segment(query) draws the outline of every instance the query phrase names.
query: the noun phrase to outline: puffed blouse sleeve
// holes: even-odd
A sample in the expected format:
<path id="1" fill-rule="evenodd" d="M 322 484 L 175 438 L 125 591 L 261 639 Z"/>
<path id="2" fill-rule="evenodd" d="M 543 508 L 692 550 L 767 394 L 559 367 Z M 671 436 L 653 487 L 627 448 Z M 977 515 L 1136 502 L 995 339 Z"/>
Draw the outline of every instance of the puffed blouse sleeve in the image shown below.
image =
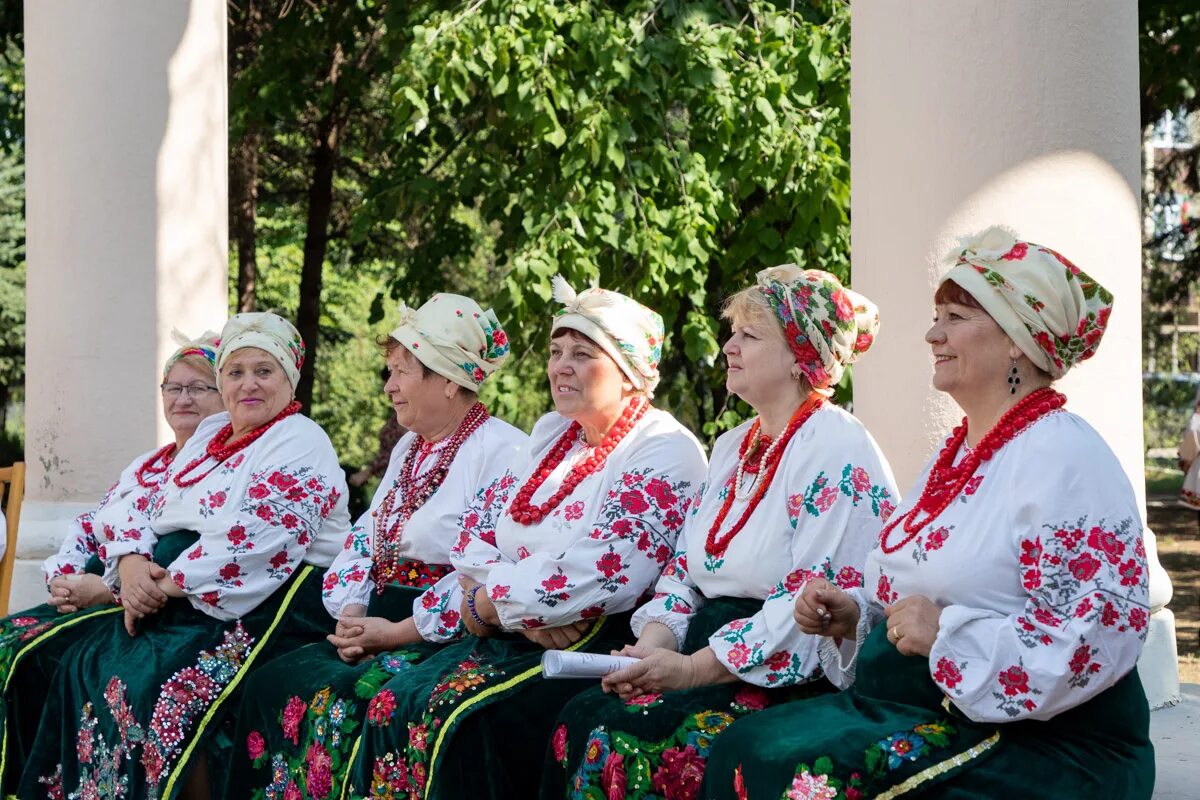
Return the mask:
<path id="1" fill-rule="evenodd" d="M 707 600 L 690 576 L 688 569 L 688 546 L 694 532 L 692 520 L 696 517 L 707 487 L 703 483 L 687 505 L 685 528 L 678 541 L 678 546 L 665 566 L 656 584 L 653 597 L 636 611 L 631 620 L 631 628 L 634 634 L 640 637 L 646 625 L 651 622 L 657 622 L 666 626 L 674 634 L 678 649 L 682 649 L 691 620 Z"/>
<path id="2" fill-rule="evenodd" d="M 115 503 L 121 502 L 132 492 L 141 488 L 137 481 L 136 472 L 139 466 L 156 453 L 157 449 L 140 455 L 123 470 L 117 481 L 105 494 L 96 508 L 74 518 L 68 525 L 67 534 L 58 551 L 43 562 L 43 573 L 47 583 L 59 576 L 83 573 L 91 557 L 98 554 L 98 543 L 94 527 L 97 514 Z M 151 490 L 147 489 L 142 493 L 148 495 Z"/>
<path id="3" fill-rule="evenodd" d="M 463 595 L 459 581 L 460 574 L 485 574 L 488 567 L 505 559 L 496 547 L 495 528 L 516 490 L 517 479 L 511 470 L 512 464 L 523 459 L 524 451 L 514 447 L 504 449 L 488 461 L 478 488 L 469 499 L 459 520 L 457 538 L 450 552 L 450 558 L 456 568 L 414 600 L 412 617 L 419 633 L 428 642 L 446 642 L 459 638 L 467 632 L 460 615 Z"/>
<path id="4" fill-rule="evenodd" d="M 392 452 L 390 461 L 368 509 L 359 517 L 348 533 L 342 549 L 326 572 L 322 583 L 322 597 L 325 608 L 336 619 L 346 607 L 357 604 L 368 605 L 372 591 L 375 587 L 371 574 L 373 564 L 374 534 L 374 519 L 372 515 L 379 507 L 383 497 L 390 489 L 414 434 L 409 433 L 399 440 Z"/>
<path id="5" fill-rule="evenodd" d="M 221 530 L 202 529 L 199 542 L 169 565 L 168 572 L 196 609 L 219 619 L 233 620 L 253 610 L 296 571 L 323 524 L 346 493 L 345 478 L 330 441 L 322 429 L 306 418 L 298 417 L 289 430 L 280 430 L 276 436 L 257 442 L 239 471 L 248 471 L 249 479 L 240 482 L 244 492 L 226 501 L 233 513 L 220 516 Z"/>
<path id="6" fill-rule="evenodd" d="M 1066 430 L 1073 415 L 1054 428 L 1067 436 L 1038 438 L 1038 446 L 1022 449 L 1021 461 L 1038 467 L 1024 476 L 1022 496 L 1013 497 L 1011 561 L 995 568 L 1009 570 L 1022 587 L 1026 598 L 1022 610 L 1006 614 L 966 604 L 944 607 L 929 660 L 932 677 L 959 710 L 976 722 L 1001 722 L 1022 719 L 1044 720 L 1080 704 L 1108 688 L 1134 668 L 1146 636 L 1149 617 L 1147 567 L 1140 514 L 1133 491 L 1116 458 L 1094 431 L 1088 436 Z"/>
<path id="7" fill-rule="evenodd" d="M 890 468 L 876 444 L 858 421 L 829 410 L 823 426 L 811 439 L 794 442 L 788 453 L 789 468 L 780 476 L 788 480 L 787 523 L 792 529 L 789 573 L 778 583 L 755 615 L 732 621 L 715 632 L 708 640 L 719 662 L 745 682 L 767 687 L 800 684 L 822 676 L 819 648 L 823 637 L 802 633 L 793 619 L 797 592 L 812 578 L 823 577 L 845 590 L 861 587 L 867 552 L 872 547 L 887 516 L 894 510 L 898 495 Z"/>
<path id="8" fill-rule="evenodd" d="M 657 578 L 671 556 L 684 520 L 685 502 L 696 490 L 705 475 L 705 458 L 697 442 L 682 429 L 645 436 L 624 459 L 620 473 L 610 485 L 592 519 L 590 533 L 567 544 L 562 551 L 538 551 L 514 563 L 506 561 L 490 566 L 485 583 L 504 629 L 511 630 L 558 626 L 631 609 Z"/>

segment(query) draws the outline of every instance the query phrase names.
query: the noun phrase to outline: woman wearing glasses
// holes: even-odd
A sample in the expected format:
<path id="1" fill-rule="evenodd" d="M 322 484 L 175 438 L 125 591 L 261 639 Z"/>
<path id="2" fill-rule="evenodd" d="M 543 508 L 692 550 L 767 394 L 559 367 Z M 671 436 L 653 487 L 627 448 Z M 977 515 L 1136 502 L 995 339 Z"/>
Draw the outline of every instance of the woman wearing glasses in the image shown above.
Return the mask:
<path id="1" fill-rule="evenodd" d="M 95 525 L 96 516 L 127 501 L 148 505 L 172 461 L 204 419 L 224 409 L 215 385 L 214 361 L 218 342 L 217 334 L 207 332 L 194 341 L 175 333 L 180 346 L 164 365 L 161 389 L 164 416 L 175 436 L 173 441 L 138 456 L 129 464 L 95 509 L 72 520 L 60 550 L 44 562 L 43 569 L 50 594 L 49 602 L 0 620 L 0 678 L 4 678 L 6 691 L 0 696 L 0 738 L 5 744 L 0 766 L 4 797 L 14 791 L 20 765 L 28 753 L 45 698 L 45 688 L 65 648 L 93 628 L 96 621 L 122 610 L 101 576 L 102 566 L 97 554 L 104 537 Z M 170 563 L 179 550 L 166 547 L 154 552 L 158 563 Z"/>
<path id="2" fill-rule="evenodd" d="M 47 693 L 47 701 L 17 796 L 165 798 L 206 795 L 205 746 L 236 703 L 236 693 L 251 669 L 278 655 L 324 636 L 328 618 L 320 603 L 321 576 L 341 548 L 349 528 L 345 479 L 328 435 L 300 412 L 294 393 L 304 356 L 304 344 L 292 324 L 272 313 L 237 314 L 225 324 L 216 358 L 218 386 L 227 411 L 205 420 L 168 466 L 159 489 L 145 505 L 128 500 L 96 517 L 107 580 L 119 586 L 125 618 L 111 618 L 65 652 Z M 183 550 L 162 568 L 148 557 L 172 541 Z"/>

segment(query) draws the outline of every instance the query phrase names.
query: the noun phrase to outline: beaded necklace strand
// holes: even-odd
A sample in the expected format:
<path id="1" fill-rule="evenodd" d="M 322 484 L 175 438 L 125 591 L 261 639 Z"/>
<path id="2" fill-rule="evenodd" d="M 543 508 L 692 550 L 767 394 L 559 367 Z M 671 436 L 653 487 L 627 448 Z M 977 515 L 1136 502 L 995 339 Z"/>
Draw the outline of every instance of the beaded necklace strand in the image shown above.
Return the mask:
<path id="1" fill-rule="evenodd" d="M 650 408 L 650 403 L 643 398 L 636 397 L 627 404 L 618 420 L 609 430 L 600 444 L 594 448 L 590 454 L 570 470 L 562 484 L 547 501 L 535 506 L 531 504 L 531 498 L 536 491 L 562 462 L 575 443 L 582 435 L 582 427 L 579 422 L 573 422 L 557 441 L 517 493 L 509 507 L 508 513 L 517 524 L 528 525 L 538 523 L 552 512 L 583 480 L 603 467 L 609 454 L 637 424 Z"/>
<path id="2" fill-rule="evenodd" d="M 893 517 L 881 532 L 879 543 L 884 553 L 891 554 L 908 544 L 927 526 L 933 522 L 961 493 L 982 463 L 990 460 L 994 454 L 1041 418 L 1061 408 L 1066 402 L 1065 396 L 1047 386 L 1029 394 L 1006 412 L 978 443 L 975 448 L 969 450 L 958 464 L 954 464 L 954 459 L 965 441 L 968 427 L 966 418 L 952 431 L 929 474 L 920 496 L 914 506 L 904 514 Z M 888 543 L 893 531 L 900 524 L 907 535 L 895 544 Z M 923 518 L 918 517 L 919 513 L 925 513 Z"/>
<path id="3" fill-rule="evenodd" d="M 232 442 L 228 441 L 233 433 L 232 423 L 228 423 L 219 430 L 207 444 L 205 452 L 183 467 L 174 477 L 174 484 L 180 488 L 190 487 L 200 482 L 231 456 L 244 449 L 258 439 L 277 423 L 301 410 L 301 403 L 294 400 L 271 420 Z M 214 461 L 213 467 L 191 479 L 185 477 L 209 459 Z"/>
<path id="4" fill-rule="evenodd" d="M 719 511 L 708 532 L 705 543 L 705 554 L 715 558 L 722 557 L 733 540 L 745 525 L 769 488 L 781 461 L 783 453 L 791 439 L 823 404 L 824 398 L 813 393 L 794 412 L 788 425 L 780 436 L 770 444 L 762 456 L 757 471 L 761 478 L 752 483 L 756 488 L 741 516 L 724 536 L 720 534 L 720 529 L 729 514 L 739 485 L 743 481 L 745 472 L 752 471 L 748 461 L 754 460 L 754 451 L 747 459 L 747 453 L 754 443 L 756 452 L 761 451 L 760 434 L 761 422 L 756 418 L 740 444 L 738 466 L 728 483 L 726 495 Z"/>
<path id="5" fill-rule="evenodd" d="M 437 460 L 433 467 L 420 476 L 416 474 L 421 461 L 431 452 L 432 444 L 418 435 L 409 447 L 396 479 L 377 509 L 371 512 L 374 522 L 374 541 L 371 574 L 377 594 L 381 594 L 401 571 L 400 545 L 403 531 L 409 520 L 440 488 L 461 446 L 490 417 L 483 403 L 476 402 L 466 413 L 455 431 L 437 451 Z M 387 521 L 394 515 L 396 520 L 389 526 Z"/>
<path id="6" fill-rule="evenodd" d="M 138 467 L 135 474 L 138 484 L 144 488 L 150 489 L 157 488 L 161 482 L 161 477 L 168 469 L 174 458 L 176 447 L 175 443 L 170 443 L 157 450 L 142 464 Z"/>

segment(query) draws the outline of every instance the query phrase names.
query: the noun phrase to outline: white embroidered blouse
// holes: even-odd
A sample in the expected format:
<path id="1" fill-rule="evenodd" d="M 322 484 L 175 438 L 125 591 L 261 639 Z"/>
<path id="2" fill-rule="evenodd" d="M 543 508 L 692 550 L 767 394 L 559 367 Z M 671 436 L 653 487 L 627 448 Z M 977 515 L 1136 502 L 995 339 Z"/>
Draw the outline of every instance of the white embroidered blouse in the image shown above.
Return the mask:
<path id="1" fill-rule="evenodd" d="M 709 637 L 709 644 L 724 667 L 744 681 L 767 687 L 802 683 L 820 676 L 819 638 L 800 633 L 792 617 L 796 590 L 812 576 L 822 576 L 845 588 L 861 586 L 865 558 L 898 497 L 887 460 L 860 421 L 843 410 L 827 403 L 804 424 L 785 448 L 775 479 L 722 556 L 707 555 L 706 540 L 723 504 L 733 488 L 742 441 L 752 424 L 752 420 L 721 436 L 714 447 L 706 482 L 699 500 L 693 504 L 677 550 L 658 581 L 654 598 L 635 613 L 631 626 L 638 635 L 650 620 L 667 625 L 682 646 L 694 614 L 713 598 L 732 597 L 762 600 L 761 609 L 751 616 L 728 623 Z M 718 535 L 725 535 L 750 505 L 751 486 L 733 500 Z"/>
<path id="2" fill-rule="evenodd" d="M 492 484 L 505 474 L 519 458 L 528 436 L 508 423 L 491 416 L 465 440 L 451 463 L 441 486 L 409 519 L 400 534 L 399 558 L 427 565 L 450 565 L 449 551 L 459 536 L 459 519 L 481 489 Z M 387 469 L 367 511 L 351 529 L 342 549 L 325 576 L 323 595 L 325 607 L 336 619 L 346 606 L 357 604 L 367 605 L 376 586 L 371 576 L 376 524 L 392 526 L 400 509 L 400 493 L 396 493 L 395 512 L 385 520 L 377 520 L 374 516 L 400 476 L 402 466 L 410 448 L 416 445 L 418 437 L 411 431 L 402 437 L 392 451 Z M 417 477 L 424 475 L 436 465 L 439 448 L 435 447 L 416 468 Z"/>
<path id="3" fill-rule="evenodd" d="M 912 595 L 922 595 L 944 609 L 929 661 L 930 675 L 955 705 L 972 720 L 1000 722 L 1022 719 L 1048 719 L 1095 696 L 1132 670 L 1142 649 L 1149 621 L 1148 577 L 1140 514 L 1133 490 L 1116 457 L 1096 431 L 1076 415 L 1061 410 L 1039 420 L 983 463 L 963 491 L 943 513 L 906 545 L 889 554 L 876 547 L 868 556 L 864 588 L 854 592 L 862 610 L 857 641 L 843 640 L 840 652 L 831 639 L 823 639 L 822 662 L 830 679 L 843 688 L 854 680 L 856 650 L 871 627 L 883 622 L 883 606 Z M 915 504 L 933 460 L 897 512 L 902 514 Z M 907 534 L 898 526 L 887 540 L 893 546 Z"/>
<path id="4" fill-rule="evenodd" d="M 195 608 L 218 619 L 235 619 L 253 610 L 304 563 L 326 568 L 340 551 L 349 527 L 345 477 L 327 435 L 313 420 L 298 414 L 282 419 L 244 449 L 218 465 L 207 458 L 184 479 L 204 476 L 194 485 L 179 487 L 173 478 L 204 453 L 209 441 L 229 420 L 224 412 L 206 418 L 170 465 L 162 484 L 144 510 L 136 503 L 112 504 L 95 515 L 104 540 L 99 549 L 106 566 L 106 582 L 117 583 L 116 562 L 129 553 L 150 554 L 159 537 L 172 531 L 193 530 L 200 534 L 199 542 L 171 563 L 167 570 Z"/>
<path id="5" fill-rule="evenodd" d="M 69 523 L 67 534 L 58 551 L 43 562 L 43 573 L 47 583 L 59 576 L 83 573 L 90 558 L 97 553 L 99 543 L 94 532 L 93 522 L 97 513 L 111 505 L 127 501 L 131 495 L 135 495 L 129 502 L 141 503 L 147 509 L 150 497 L 160 484 L 164 474 L 160 472 L 147 476 L 148 487 L 139 486 L 136 471 L 161 448 L 156 448 L 138 456 L 122 471 L 116 483 L 107 491 L 96 508 L 78 516 Z"/>
<path id="6" fill-rule="evenodd" d="M 704 476 L 704 451 L 695 437 L 668 413 L 652 408 L 610 453 L 601 469 L 586 477 L 542 522 L 521 526 L 506 513 L 508 503 L 571 423 L 555 412 L 541 418 L 531 434 L 525 464 L 481 489 L 463 516 L 458 541 L 451 553 L 451 561 L 460 572 L 485 585 L 506 631 L 559 625 L 630 609 L 655 580 L 672 553 L 686 513 L 687 502 Z M 459 616 L 462 593 L 453 574 L 425 593 L 414 606 L 414 617 L 424 638 L 444 642 L 462 635 L 465 629 Z M 530 500 L 533 505 L 545 502 L 564 481 L 571 468 L 592 450 L 580 436 Z"/>

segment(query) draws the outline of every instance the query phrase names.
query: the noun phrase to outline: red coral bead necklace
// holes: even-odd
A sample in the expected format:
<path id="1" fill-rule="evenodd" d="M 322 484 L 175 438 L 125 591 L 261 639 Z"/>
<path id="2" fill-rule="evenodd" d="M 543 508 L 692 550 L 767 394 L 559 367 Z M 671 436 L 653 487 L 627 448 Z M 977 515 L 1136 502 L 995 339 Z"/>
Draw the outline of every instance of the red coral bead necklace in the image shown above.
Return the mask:
<path id="1" fill-rule="evenodd" d="M 572 467 L 561 485 L 548 500 L 536 506 L 531 504 L 532 496 L 563 461 L 578 439 L 583 435 L 582 426 L 576 421 L 563 433 L 517 493 L 509 507 L 508 513 L 516 523 L 524 525 L 537 524 L 548 515 L 585 479 L 602 468 L 609 454 L 638 423 L 650 407 L 649 400 L 635 396 L 625 407 L 617 421 L 609 430 L 600 444 L 596 446 L 588 456 Z"/>
<path id="2" fill-rule="evenodd" d="M 233 433 L 232 423 L 228 423 L 219 430 L 206 445 L 205 452 L 182 468 L 174 477 L 174 482 L 177 487 L 184 488 L 197 484 L 214 471 L 217 467 L 231 456 L 244 449 L 257 440 L 278 422 L 300 411 L 302 407 L 299 401 L 294 400 L 271 420 L 247 433 L 233 442 L 228 441 Z M 185 477 L 210 458 L 215 462 L 212 467 L 194 478 Z"/>
<path id="3" fill-rule="evenodd" d="M 721 507 L 708 532 L 705 543 L 705 554 L 715 558 L 722 557 L 733 540 L 747 523 L 769 488 L 781 461 L 783 453 L 791 439 L 823 404 L 824 398 L 817 394 L 812 394 L 796 409 L 783 433 L 768 446 L 764 453 L 760 439 L 761 421 L 757 417 L 743 438 L 739 451 L 738 466 L 726 487 L 727 492 Z M 746 472 L 757 472 L 759 476 L 752 485 L 755 490 L 741 516 L 723 536 L 719 532 L 728 515 Z M 761 461 L 756 467 L 753 463 L 757 453 L 761 453 Z"/>
<path id="4" fill-rule="evenodd" d="M 453 461 L 464 442 L 487 421 L 489 415 L 483 403 L 476 402 L 468 411 L 454 432 L 437 451 L 437 460 L 433 467 L 420 476 L 416 474 L 420 464 L 431 451 L 434 444 L 417 435 L 409 447 L 397 477 L 377 509 L 371 511 L 375 530 L 371 573 L 376 592 L 380 594 L 393 582 L 401 569 L 400 546 L 403 530 L 409 520 L 438 490 L 443 483 Z M 388 521 L 394 514 L 396 519 L 389 528 Z"/>
<path id="5" fill-rule="evenodd" d="M 886 553 L 891 554 L 904 547 L 945 510 L 959 496 L 982 463 L 991 459 L 994 454 L 1042 417 L 1060 409 L 1066 402 L 1066 396 L 1048 387 L 1044 387 L 1029 394 L 1006 412 L 978 443 L 975 448 L 969 450 L 956 466 L 954 459 L 966 440 L 968 425 L 965 417 L 951 433 L 931 470 L 916 504 L 904 514 L 894 516 L 880 534 L 880 547 Z M 907 535 L 895 544 L 888 543 L 893 531 L 901 525 Z"/>
<path id="6" fill-rule="evenodd" d="M 144 488 L 151 489 L 156 488 L 160 485 L 163 474 L 167 471 L 175 456 L 176 444 L 170 443 L 157 450 L 142 464 L 138 468 L 135 473 L 138 484 Z"/>

